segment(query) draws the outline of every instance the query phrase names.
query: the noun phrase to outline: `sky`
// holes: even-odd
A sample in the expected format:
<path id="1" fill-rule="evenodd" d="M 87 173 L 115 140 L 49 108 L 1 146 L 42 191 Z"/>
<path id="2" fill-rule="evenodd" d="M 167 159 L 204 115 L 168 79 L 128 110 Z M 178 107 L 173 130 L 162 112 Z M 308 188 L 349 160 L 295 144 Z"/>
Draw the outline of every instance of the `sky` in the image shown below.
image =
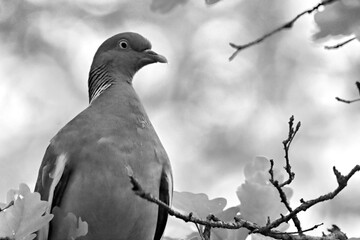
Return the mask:
<path id="1" fill-rule="evenodd" d="M 332 169 L 333 165 L 344 174 L 359 162 L 358 152 L 360 139 L 360 112 L 358 103 L 348 105 L 335 100 L 336 96 L 351 99 L 359 96 L 354 83 L 359 80 L 360 44 L 356 41 L 336 50 L 325 50 L 322 46 L 329 44 L 328 39 L 314 40 L 313 35 L 318 31 L 312 15 L 305 15 L 290 30 L 282 32 L 257 45 L 243 51 L 232 62 L 227 61 L 234 51 L 228 43 L 245 44 L 287 21 L 302 11 L 315 5 L 317 1 L 308 0 L 304 1 L 224 0 L 209 6 L 204 1 L 182 0 L 175 7 L 173 1 L 94 1 L 78 0 L 74 1 L 14 0 L 0 2 L 0 110 L 0 176 L 0 201 L 5 201 L 7 191 L 23 182 L 33 188 L 45 149 L 56 132 L 88 105 L 87 88 L 88 71 L 96 49 L 105 39 L 119 32 L 132 31 L 140 33 L 152 42 L 153 50 L 167 57 L 169 64 L 153 64 L 142 69 L 135 75 L 134 86 L 171 160 L 174 176 L 175 190 L 207 194 L 210 198 L 225 197 L 229 206 L 239 205 L 236 190 L 244 181 L 244 166 L 260 155 L 274 160 L 280 169 L 284 164 L 282 142 L 287 136 L 288 118 L 293 115 L 302 125 L 290 151 L 291 161 L 296 177 L 291 187 L 294 192 L 292 203 L 296 206 L 301 198 L 310 199 L 333 190 L 337 185 Z M 335 222 L 350 236 L 360 234 L 352 226 L 360 224 L 359 186 L 360 177 L 355 175 L 343 193 L 336 200 L 315 207 L 300 216 L 310 226 L 324 221 L 324 226 L 319 233 Z"/>

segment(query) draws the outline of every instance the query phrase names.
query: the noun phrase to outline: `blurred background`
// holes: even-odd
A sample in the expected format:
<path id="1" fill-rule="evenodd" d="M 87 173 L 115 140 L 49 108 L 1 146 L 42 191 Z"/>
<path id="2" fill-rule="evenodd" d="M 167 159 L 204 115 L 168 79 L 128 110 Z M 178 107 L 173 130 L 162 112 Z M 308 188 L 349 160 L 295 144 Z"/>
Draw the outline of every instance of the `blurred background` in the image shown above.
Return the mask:
<path id="1" fill-rule="evenodd" d="M 291 148 L 291 161 L 296 177 L 292 186 L 294 193 L 292 204 L 297 206 L 300 198 L 310 199 L 333 190 L 337 185 L 332 169 L 334 165 L 344 174 L 359 162 L 360 124 L 360 106 L 357 102 L 349 105 L 334 100 L 336 96 L 351 99 L 359 96 L 354 83 L 359 80 L 360 44 L 355 42 L 337 50 L 323 50 L 324 42 L 313 42 L 312 36 L 317 31 L 312 15 L 306 15 L 297 22 L 292 29 L 273 36 L 261 44 L 243 51 L 231 62 L 227 61 L 233 51 L 228 42 L 243 44 L 251 41 L 287 21 L 302 11 L 317 4 L 316 0 L 291 1 L 277 0 L 224 0 L 212 5 L 198 0 L 149 0 L 143 1 L 97 0 L 0 0 L 0 7 L 0 192 L 0 201 L 5 201 L 7 191 L 23 182 L 34 187 L 42 157 L 51 138 L 70 120 L 88 105 L 87 86 L 88 71 L 96 49 L 106 38 L 122 31 L 135 31 L 150 39 L 155 51 L 167 57 L 169 64 L 153 64 L 141 70 L 134 79 L 134 85 L 170 157 L 174 172 L 175 190 L 207 193 L 210 198 L 225 197 L 230 207 L 239 204 L 235 189 L 244 182 L 243 167 L 257 156 L 273 158 L 278 167 L 284 166 L 282 142 L 287 136 L 289 116 L 294 115 L 295 119 L 302 122 L 302 127 Z M 320 232 L 336 222 L 349 237 L 355 235 L 360 225 L 360 175 L 350 180 L 349 186 L 333 201 L 319 205 L 300 215 L 306 224 L 305 228 L 324 222 Z"/>

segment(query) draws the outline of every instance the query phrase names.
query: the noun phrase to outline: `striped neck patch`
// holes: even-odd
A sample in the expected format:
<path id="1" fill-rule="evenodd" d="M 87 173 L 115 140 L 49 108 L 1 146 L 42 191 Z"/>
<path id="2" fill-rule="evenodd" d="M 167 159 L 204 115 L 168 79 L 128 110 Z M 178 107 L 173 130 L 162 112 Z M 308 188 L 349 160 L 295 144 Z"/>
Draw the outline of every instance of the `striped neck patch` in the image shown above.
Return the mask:
<path id="1" fill-rule="evenodd" d="M 113 85 L 114 81 L 113 77 L 110 76 L 107 69 L 105 64 L 104 64 L 90 70 L 88 85 L 89 89 L 89 100 L 90 104 L 107 89 L 111 86 Z"/>

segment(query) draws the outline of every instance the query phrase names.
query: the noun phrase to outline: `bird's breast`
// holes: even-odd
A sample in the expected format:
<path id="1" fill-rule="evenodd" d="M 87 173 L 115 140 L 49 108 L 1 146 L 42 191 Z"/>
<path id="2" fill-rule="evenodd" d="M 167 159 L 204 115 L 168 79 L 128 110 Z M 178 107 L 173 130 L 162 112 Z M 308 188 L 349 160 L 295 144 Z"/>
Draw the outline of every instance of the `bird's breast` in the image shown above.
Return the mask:
<path id="1" fill-rule="evenodd" d="M 127 169 L 128 165 L 132 170 L 134 175 L 146 191 L 158 197 L 161 174 L 166 154 L 151 124 L 146 115 L 136 112 L 125 116 L 110 116 L 100 121 L 90 122 L 81 121 L 76 130 L 65 130 L 63 135 L 57 138 L 65 137 L 68 139 L 60 142 L 67 144 L 60 147 L 67 153 L 69 165 L 72 170 L 60 207 L 64 212 L 73 212 L 76 216 L 80 217 L 89 224 L 89 239 L 121 239 L 117 236 L 128 236 L 123 239 L 152 239 L 156 227 L 158 206 L 148 202 L 133 193 Z M 146 218 L 146 221 L 139 221 Z"/>

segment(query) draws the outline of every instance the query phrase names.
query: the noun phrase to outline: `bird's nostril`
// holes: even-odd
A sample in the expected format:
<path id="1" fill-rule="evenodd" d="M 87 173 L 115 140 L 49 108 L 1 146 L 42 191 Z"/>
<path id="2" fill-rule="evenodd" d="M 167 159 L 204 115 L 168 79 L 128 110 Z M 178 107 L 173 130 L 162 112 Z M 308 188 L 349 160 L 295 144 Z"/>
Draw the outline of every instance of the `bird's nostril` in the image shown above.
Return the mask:
<path id="1" fill-rule="evenodd" d="M 152 55 L 157 55 L 157 53 L 156 53 L 150 49 L 147 49 L 143 51 L 146 53 Z"/>

